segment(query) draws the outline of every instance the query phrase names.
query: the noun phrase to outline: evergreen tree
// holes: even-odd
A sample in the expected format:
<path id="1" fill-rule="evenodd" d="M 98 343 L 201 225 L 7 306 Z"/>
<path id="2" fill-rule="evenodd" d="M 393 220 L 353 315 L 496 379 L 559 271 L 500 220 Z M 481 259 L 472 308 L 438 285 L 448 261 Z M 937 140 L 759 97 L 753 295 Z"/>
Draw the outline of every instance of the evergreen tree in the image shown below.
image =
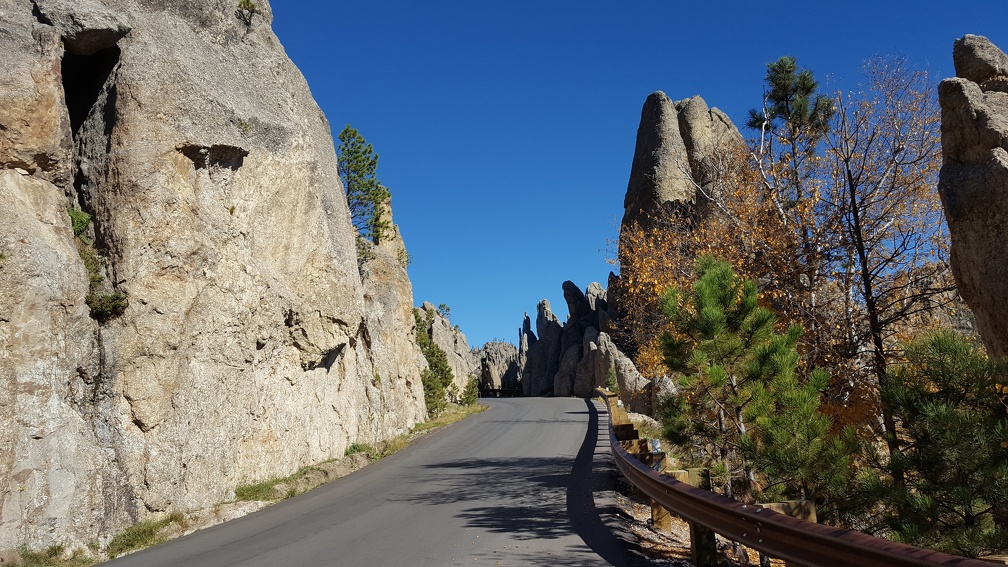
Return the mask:
<path id="1" fill-rule="evenodd" d="M 459 400 L 462 405 L 469 406 L 477 403 L 480 393 L 478 379 L 474 376 L 470 375 L 465 388 L 462 393 Z"/>
<path id="2" fill-rule="evenodd" d="M 875 485 L 887 507 L 888 522 L 897 538 L 913 544 L 964 556 L 976 556 L 1008 550 L 1008 420 L 1004 397 L 1005 365 L 990 361 L 977 346 L 959 335 L 948 331 L 931 334 L 910 343 L 906 349 L 907 362 L 892 366 L 890 377 L 882 386 L 882 398 L 902 426 L 899 450 L 892 455 L 903 475 L 902 479 L 876 480 Z"/>
<path id="3" fill-rule="evenodd" d="M 377 245 L 386 238 L 392 228 L 386 212 L 391 199 L 390 190 L 381 183 L 376 176 L 378 157 L 371 146 L 357 130 L 348 124 L 338 135 L 340 142 L 338 149 L 338 169 L 340 178 L 344 186 L 353 224 L 359 236 Z"/>
<path id="4" fill-rule="evenodd" d="M 454 375 L 448 362 L 446 353 L 434 342 L 426 330 L 430 328 L 433 321 L 433 313 L 428 311 L 426 318 L 422 316 L 419 309 L 414 309 L 414 315 L 417 328 L 417 343 L 428 364 L 428 368 L 423 371 L 421 376 L 423 385 L 428 415 L 434 417 L 443 411 L 447 404 L 448 397 L 456 394 L 457 390 L 453 392 Z"/>
<path id="5" fill-rule="evenodd" d="M 726 262 L 701 256 L 696 267 L 697 279 L 688 295 L 674 288 L 665 295 L 665 308 L 674 330 L 661 336 L 667 369 L 681 376 L 679 393 L 661 400 L 658 414 L 668 439 L 687 451 L 692 457 L 719 475 L 726 494 L 735 495 L 734 478 L 740 479 L 742 497 L 758 492 L 756 464 L 763 468 L 764 483 L 777 486 L 782 494 L 790 486 L 800 493 L 788 495 L 811 497 L 821 483 L 815 468 L 819 459 L 836 456 L 840 466 L 828 475 L 841 474 L 845 463 L 829 438 L 830 420 L 818 413 L 819 393 L 827 378 L 824 372 L 814 372 L 810 380 L 802 383 L 796 375 L 799 359 L 795 346 L 802 329 L 793 325 L 786 334 L 775 333 L 776 318 L 768 309 L 759 306 L 756 282 L 738 279 Z"/>

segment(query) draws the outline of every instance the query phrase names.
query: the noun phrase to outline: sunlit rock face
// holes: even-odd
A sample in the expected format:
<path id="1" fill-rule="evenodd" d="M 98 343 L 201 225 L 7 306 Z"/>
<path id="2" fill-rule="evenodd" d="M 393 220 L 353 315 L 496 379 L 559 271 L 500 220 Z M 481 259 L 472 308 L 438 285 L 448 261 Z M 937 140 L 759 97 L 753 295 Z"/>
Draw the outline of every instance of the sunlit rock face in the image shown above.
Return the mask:
<path id="1" fill-rule="evenodd" d="M 425 417 L 411 285 L 396 253 L 379 246 L 370 259 L 358 263 L 354 231 L 340 183 L 329 125 L 272 31 L 270 4 L 257 0 L 258 13 L 236 12 L 236 1 L 0 0 L 0 200 L 0 466 L 0 548 L 74 546 L 101 539 L 137 520 L 210 505 L 232 498 L 235 485 L 293 472 L 301 466 L 341 455 L 350 442 L 371 443 L 402 432 Z M 97 321 L 86 302 L 90 278 L 97 273 L 101 294 L 123 294 L 129 306 Z M 93 219 L 79 239 L 75 238 L 67 208 L 87 210 Z M 89 246 L 99 258 L 88 269 L 79 250 Z"/>
<path id="2" fill-rule="evenodd" d="M 717 108 L 710 108 L 700 96 L 673 102 L 664 92 L 656 91 L 647 97 L 642 110 L 624 205 L 624 214 L 621 225 L 626 228 L 638 224 L 644 227 L 660 220 L 671 211 L 697 203 L 697 187 L 703 187 L 713 179 L 717 154 L 721 148 L 743 143 L 741 135 L 729 118 Z"/>
<path id="3" fill-rule="evenodd" d="M 939 87 L 939 99 L 942 111 L 942 138 L 943 162 L 940 174 L 939 188 L 950 232 L 952 268 L 961 294 L 975 314 L 977 329 L 992 356 L 1004 358 L 1008 353 L 1008 250 L 1004 240 L 1008 234 L 1008 56 L 984 37 L 968 35 L 955 41 L 953 55 L 957 77 L 944 80 Z"/>

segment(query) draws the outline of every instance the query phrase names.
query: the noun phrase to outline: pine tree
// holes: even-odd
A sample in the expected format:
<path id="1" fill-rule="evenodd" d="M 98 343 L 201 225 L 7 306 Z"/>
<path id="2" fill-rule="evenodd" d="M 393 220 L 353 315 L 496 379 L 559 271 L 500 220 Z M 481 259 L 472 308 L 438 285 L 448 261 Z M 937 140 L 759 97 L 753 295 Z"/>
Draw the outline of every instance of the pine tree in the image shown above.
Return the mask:
<path id="1" fill-rule="evenodd" d="M 340 178 L 344 186 L 353 224 L 359 236 L 366 239 L 374 244 L 378 244 L 387 237 L 391 229 L 391 222 L 386 216 L 391 197 L 390 190 L 381 183 L 376 176 L 378 157 L 373 148 L 356 129 L 347 124 L 338 136 L 340 143 L 338 150 L 338 169 Z"/>
<path id="2" fill-rule="evenodd" d="M 756 465 L 763 467 L 764 483 L 781 486 L 780 492 L 791 486 L 806 497 L 812 496 L 814 486 L 820 485 L 813 472 L 817 461 L 832 453 L 833 440 L 827 439 L 832 423 L 818 412 L 820 391 L 828 378 L 824 372 L 813 372 L 811 379 L 802 383 L 796 374 L 799 358 L 795 346 L 802 329 L 794 325 L 784 334 L 775 333 L 776 317 L 767 309 L 759 306 L 756 282 L 738 279 L 728 263 L 705 256 L 697 260 L 697 279 L 688 295 L 674 288 L 665 295 L 665 308 L 674 330 L 661 336 L 667 369 L 680 376 L 680 392 L 661 401 L 658 413 L 668 439 L 687 451 L 702 464 L 720 472 L 725 494 L 735 495 L 734 478 L 741 480 L 741 496 L 746 497 L 758 490 Z M 796 456 L 799 443 L 809 444 Z M 800 430 L 805 437 L 796 438 L 790 435 Z M 789 468 L 798 463 L 800 470 Z"/>
<path id="3" fill-rule="evenodd" d="M 414 309 L 414 315 L 417 328 L 417 343 L 428 364 L 428 368 L 423 371 L 421 375 L 428 415 L 434 417 L 441 413 L 447 405 L 448 397 L 457 394 L 457 390 L 453 391 L 454 387 L 454 375 L 448 362 L 446 353 L 434 342 L 426 330 L 430 328 L 433 321 L 433 312 L 427 312 L 426 317 L 422 316 L 419 309 Z"/>
<path id="4" fill-rule="evenodd" d="M 889 524 L 897 538 L 917 545 L 965 556 L 975 556 L 1008 550 L 1008 415 L 1005 404 L 1005 365 L 990 361 L 977 345 L 954 333 L 947 331 L 930 334 L 906 346 L 906 362 L 893 366 L 890 376 L 882 388 L 883 399 L 902 426 L 899 449 L 892 455 L 903 475 L 903 479 L 876 481 L 887 508 Z"/>

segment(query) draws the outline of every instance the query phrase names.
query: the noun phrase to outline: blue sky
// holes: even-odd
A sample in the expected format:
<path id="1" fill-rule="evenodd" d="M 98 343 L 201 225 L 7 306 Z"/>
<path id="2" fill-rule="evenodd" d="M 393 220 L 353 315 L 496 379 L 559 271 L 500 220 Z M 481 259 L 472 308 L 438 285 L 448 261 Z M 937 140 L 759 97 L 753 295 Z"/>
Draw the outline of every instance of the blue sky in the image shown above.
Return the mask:
<path id="1" fill-rule="evenodd" d="M 394 216 L 414 261 L 409 269 L 416 302 L 446 303 L 472 347 L 496 338 L 515 342 L 524 311 L 534 318 L 537 301 L 547 298 L 562 322 L 568 316 L 560 285 L 568 278 L 583 289 L 594 280 L 606 285 L 623 205 L 641 107 L 648 94 L 660 89 L 676 100 L 698 94 L 741 125 L 748 110 L 760 104 L 765 64 L 790 54 L 828 89 L 855 89 L 863 60 L 877 54 L 898 54 L 939 79 L 954 75 L 951 52 L 954 39 L 968 33 L 984 35 L 1008 51 L 1008 0 L 889 2 L 882 0 L 833 2 L 513 1 L 360 1 L 274 0 L 274 28 L 289 56 L 300 68 L 336 134 L 348 123 L 359 129 L 380 156 L 378 178 L 392 190 Z"/>

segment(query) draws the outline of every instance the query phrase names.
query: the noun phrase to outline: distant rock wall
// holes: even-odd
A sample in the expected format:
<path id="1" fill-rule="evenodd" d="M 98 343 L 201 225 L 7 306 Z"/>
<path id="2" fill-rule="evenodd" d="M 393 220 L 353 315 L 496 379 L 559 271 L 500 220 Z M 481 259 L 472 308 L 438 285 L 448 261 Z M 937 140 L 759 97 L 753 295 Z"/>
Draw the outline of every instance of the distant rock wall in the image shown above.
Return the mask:
<path id="1" fill-rule="evenodd" d="M 991 355 L 1000 359 L 1008 355 L 1008 258 L 1005 236 L 1008 232 L 1008 56 L 984 37 L 968 35 L 954 42 L 953 56 L 957 77 L 944 80 L 939 87 L 939 100 L 942 110 L 942 140 L 943 162 L 940 173 L 939 188 L 951 238 L 951 265 L 960 293 L 975 314 L 977 329 Z"/>
<path id="2" fill-rule="evenodd" d="M 472 352 L 465 336 L 458 327 L 452 325 L 449 319 L 437 310 L 432 303 L 425 302 L 420 306 L 421 313 L 425 318 L 429 316 L 432 322 L 424 331 L 428 333 L 434 343 L 446 353 L 449 366 L 453 372 L 454 384 L 459 394 L 463 391 L 470 377 L 478 377 L 480 370 L 480 359 L 478 354 Z"/>
<path id="3" fill-rule="evenodd" d="M 653 404 L 651 383 L 639 373 L 631 360 L 620 351 L 606 332 L 600 332 L 598 328 L 605 328 L 610 322 L 606 292 L 599 283 L 591 283 L 584 293 L 573 282 L 567 281 L 562 285 L 570 316 L 562 326 L 551 311 L 547 300 L 540 301 L 537 322 L 538 337 L 532 333 L 527 315 L 520 334 L 520 349 L 518 360 L 525 362 L 520 373 L 525 396 L 561 396 L 590 397 L 596 387 L 606 386 L 613 378 L 630 410 L 640 412 L 650 412 Z"/>
<path id="4" fill-rule="evenodd" d="M 494 341 L 486 344 L 479 350 L 480 364 L 480 388 L 486 390 L 514 389 L 520 386 L 521 370 L 518 361 L 518 348 L 510 343 L 499 341 Z"/>
<path id="5" fill-rule="evenodd" d="M 270 3 L 260 0 L 249 25 L 237 16 L 233 0 L 192 3 L 139 0 L 0 0 L 0 200 L 0 384 L 0 548 L 71 546 L 102 538 L 136 520 L 209 505 L 232 498 L 235 485 L 293 472 L 301 466 L 341 455 L 350 442 L 372 443 L 403 432 L 426 416 L 420 373 L 424 363 L 415 341 L 411 285 L 396 251 L 381 249 L 360 266 L 328 123 L 271 30 Z M 123 313 L 100 323 L 88 315 L 89 272 L 80 257 L 66 208 L 82 208 L 94 217 L 85 235 L 98 251 L 102 291 L 124 293 L 129 303 Z"/>

